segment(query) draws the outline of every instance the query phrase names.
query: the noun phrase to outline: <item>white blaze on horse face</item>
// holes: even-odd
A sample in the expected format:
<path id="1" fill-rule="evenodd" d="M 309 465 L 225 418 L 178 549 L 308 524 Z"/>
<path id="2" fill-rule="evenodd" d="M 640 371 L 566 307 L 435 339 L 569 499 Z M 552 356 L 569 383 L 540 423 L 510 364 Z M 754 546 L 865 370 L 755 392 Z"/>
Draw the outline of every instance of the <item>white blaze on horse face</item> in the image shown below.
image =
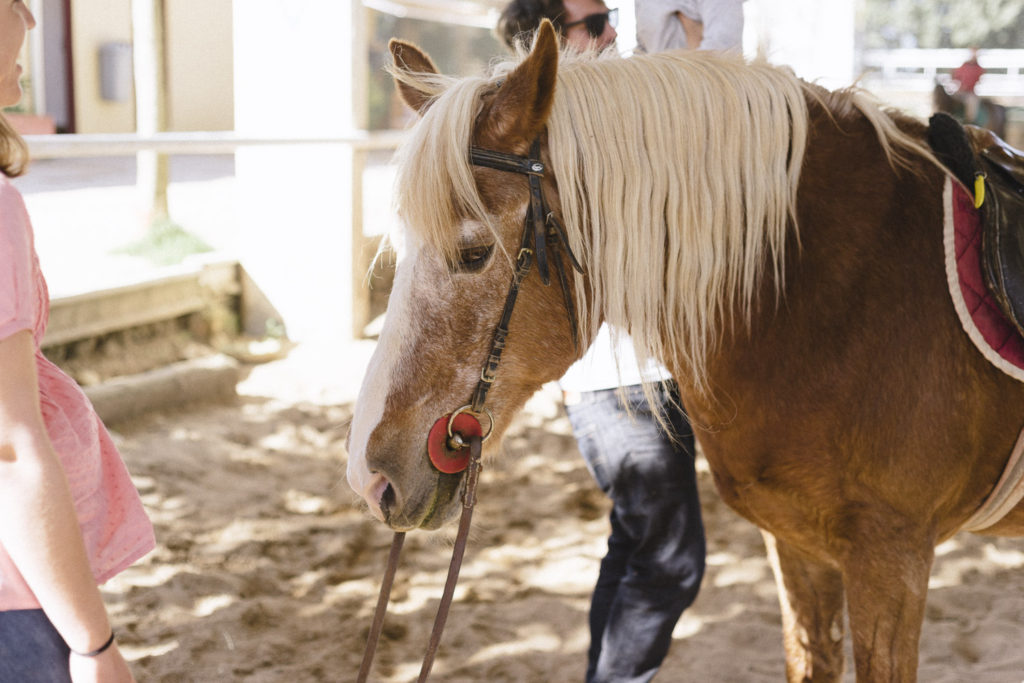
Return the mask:
<path id="1" fill-rule="evenodd" d="M 384 326 L 366 372 L 356 403 L 349 440 L 350 447 L 346 478 L 351 488 L 365 499 L 374 515 L 383 522 L 380 500 L 389 482 L 382 474 L 371 472 L 367 463 L 367 449 L 370 436 L 383 417 L 387 398 L 394 382 L 398 380 L 399 361 L 405 353 L 405 341 L 410 335 L 406 327 L 413 322 L 412 290 L 415 253 L 408 258 L 399 260 Z"/>
<path id="2" fill-rule="evenodd" d="M 436 336 L 436 321 L 450 315 L 450 311 L 461 308 L 452 302 L 459 297 L 460 290 L 444 258 L 418 245 L 410 244 L 400 251 L 385 322 L 376 348 L 368 366 L 357 400 L 348 442 L 349 448 L 347 479 L 351 488 L 366 500 L 371 512 L 382 521 L 381 499 L 389 484 L 400 494 L 399 482 L 389 481 L 388 476 L 398 477 L 399 473 L 376 472 L 371 467 L 372 437 L 383 421 L 388 420 L 387 409 L 389 397 L 408 389 L 409 382 L 418 382 L 417 392 L 422 394 L 422 402 L 409 418 L 418 424 L 409 425 L 411 434 L 422 431 L 422 452 L 409 452 L 401 457 L 426 457 L 426 438 L 433 421 L 465 402 L 471 390 L 462 388 L 474 386 L 481 368 L 470 363 L 446 369 L 453 371 L 452 386 L 461 387 L 453 397 L 432 387 L 423 374 L 431 371 L 416 363 L 417 356 L 428 356 L 432 345 L 447 343 Z M 459 243 L 467 245 L 490 244 L 493 240 L 490 230 L 480 221 L 464 220 L 458 226 Z"/>

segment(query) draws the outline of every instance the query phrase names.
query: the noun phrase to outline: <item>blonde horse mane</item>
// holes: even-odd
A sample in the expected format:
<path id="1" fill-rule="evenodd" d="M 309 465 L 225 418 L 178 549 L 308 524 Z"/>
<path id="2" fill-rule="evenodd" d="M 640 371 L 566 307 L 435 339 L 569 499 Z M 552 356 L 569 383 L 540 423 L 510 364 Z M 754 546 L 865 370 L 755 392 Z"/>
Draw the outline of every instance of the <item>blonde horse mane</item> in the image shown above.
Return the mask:
<path id="1" fill-rule="evenodd" d="M 676 359 L 698 389 L 707 390 L 706 364 L 726 322 L 737 313 L 749 321 L 766 268 L 774 277 L 777 298 L 783 279 L 787 230 L 796 230 L 795 204 L 809 126 L 808 98 L 815 99 L 838 118 L 859 112 L 872 123 L 892 164 L 910 166 L 911 152 L 932 158 L 926 148 L 899 130 L 892 119 L 856 89 L 831 93 L 799 80 L 788 70 L 734 56 L 682 51 L 631 57 L 561 54 L 554 106 L 546 127 L 552 170 L 559 183 L 562 216 L 573 246 L 591 280 L 591 298 L 578 302 L 581 328 L 595 334 L 602 319 L 631 336 L 640 362 L 649 358 Z M 468 157 L 469 141 L 482 94 L 495 88 L 516 62 L 496 64 L 488 77 L 458 79 L 397 71 L 395 76 L 436 97 L 399 152 L 397 207 L 411 236 L 450 256 L 456 251 L 460 220 L 469 217 L 491 224 L 478 193 Z"/>

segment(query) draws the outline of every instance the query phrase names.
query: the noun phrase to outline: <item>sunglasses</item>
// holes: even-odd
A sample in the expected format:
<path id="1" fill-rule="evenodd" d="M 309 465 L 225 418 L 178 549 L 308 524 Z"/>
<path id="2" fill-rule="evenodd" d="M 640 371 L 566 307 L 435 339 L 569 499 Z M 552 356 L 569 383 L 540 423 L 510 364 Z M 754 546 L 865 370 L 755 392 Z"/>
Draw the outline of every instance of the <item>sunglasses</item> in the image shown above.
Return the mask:
<path id="1" fill-rule="evenodd" d="M 606 23 L 611 25 L 614 29 L 617 25 L 618 15 L 618 8 L 601 13 L 597 13 L 589 15 L 579 20 L 564 24 L 563 27 L 566 31 L 570 28 L 577 25 L 583 24 L 591 37 L 598 38 L 604 33 Z"/>

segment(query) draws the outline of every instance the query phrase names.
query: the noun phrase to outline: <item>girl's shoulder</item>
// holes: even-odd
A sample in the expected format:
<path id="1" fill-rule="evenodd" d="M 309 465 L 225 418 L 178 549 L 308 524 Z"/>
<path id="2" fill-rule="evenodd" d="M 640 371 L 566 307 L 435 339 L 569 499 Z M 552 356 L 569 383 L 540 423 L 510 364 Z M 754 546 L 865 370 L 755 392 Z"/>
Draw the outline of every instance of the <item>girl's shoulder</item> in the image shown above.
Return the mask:
<path id="1" fill-rule="evenodd" d="M 6 207 L 11 204 L 24 208 L 24 201 L 20 192 L 11 181 L 8 177 L 0 173 L 0 206 Z"/>
<path id="2" fill-rule="evenodd" d="M 26 246 L 31 247 L 33 240 L 30 224 L 24 200 L 20 192 L 10 181 L 7 177 L 0 173 L 0 243 L 4 243 L 9 247 Z"/>
<path id="3" fill-rule="evenodd" d="M 27 229 L 27 211 L 23 196 L 10 179 L 0 173 L 0 224 L 6 227 L 13 222 L 16 228 L 23 230 Z"/>

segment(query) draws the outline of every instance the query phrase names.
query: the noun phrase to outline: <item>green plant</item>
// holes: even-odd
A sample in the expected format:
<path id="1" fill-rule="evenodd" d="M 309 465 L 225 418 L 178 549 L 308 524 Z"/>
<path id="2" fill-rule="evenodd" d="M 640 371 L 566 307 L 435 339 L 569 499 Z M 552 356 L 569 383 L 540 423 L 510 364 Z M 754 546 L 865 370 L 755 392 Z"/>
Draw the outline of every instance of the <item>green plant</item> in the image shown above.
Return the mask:
<path id="1" fill-rule="evenodd" d="M 157 265 L 172 265 L 180 263 L 188 256 L 193 254 L 210 252 L 214 249 L 197 236 L 189 232 L 173 221 L 163 220 L 152 225 L 142 239 L 114 250 L 114 252 L 144 258 Z"/>

